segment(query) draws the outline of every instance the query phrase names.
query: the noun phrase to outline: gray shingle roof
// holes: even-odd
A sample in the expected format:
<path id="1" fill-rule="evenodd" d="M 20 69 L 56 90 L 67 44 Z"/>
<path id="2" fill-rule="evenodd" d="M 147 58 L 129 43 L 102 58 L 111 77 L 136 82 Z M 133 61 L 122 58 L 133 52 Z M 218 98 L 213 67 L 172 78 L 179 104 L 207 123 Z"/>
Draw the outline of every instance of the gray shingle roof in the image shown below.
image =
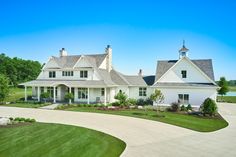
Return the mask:
<path id="1" fill-rule="evenodd" d="M 186 83 L 175 83 L 173 82 L 169 83 L 165 83 L 159 82 L 154 85 L 152 86 L 159 87 L 166 87 L 166 86 L 170 87 L 174 87 L 177 86 L 175 87 L 184 86 L 189 86 L 193 87 L 191 86 L 198 87 L 217 87 L 219 86 L 212 84 L 214 83 L 196 83 L 192 82 Z"/>
<path id="2" fill-rule="evenodd" d="M 198 68 L 202 70 L 202 72 L 204 72 L 208 77 L 214 81 L 214 74 L 213 70 L 212 61 L 211 59 L 203 59 L 199 60 L 191 60 Z M 166 60 L 164 61 L 158 61 L 156 71 L 156 75 L 155 82 L 167 72 L 178 60 Z"/>
<path id="3" fill-rule="evenodd" d="M 118 85 L 127 85 L 125 86 L 129 85 L 128 81 L 124 79 L 123 74 L 120 73 L 113 69 L 113 70 L 110 71 L 110 75 L 113 82 Z"/>
<path id="4" fill-rule="evenodd" d="M 87 81 L 79 80 L 51 80 L 44 79 L 40 80 L 35 80 L 20 84 L 20 85 L 29 86 L 51 86 L 63 84 L 69 87 L 101 87 L 106 86 L 106 85 L 103 80 L 99 81 L 101 80 L 85 80 Z"/>
<path id="5" fill-rule="evenodd" d="M 151 86 L 152 85 L 155 83 L 155 75 L 152 75 L 148 76 L 143 76 L 143 78 L 147 85 Z"/>
<path id="6" fill-rule="evenodd" d="M 73 67 L 81 57 L 81 55 L 68 55 L 70 56 L 65 56 L 57 57 L 53 56 L 52 59 L 57 63 L 59 67 L 64 68 L 73 68 Z M 100 66 L 102 62 L 105 58 L 107 54 L 97 54 L 93 55 L 83 55 L 93 67 L 98 67 Z"/>
<path id="7" fill-rule="evenodd" d="M 123 75 L 124 78 L 128 81 L 129 85 L 134 86 L 147 86 L 146 82 L 144 81 L 143 77 L 138 75 L 136 76 Z"/>

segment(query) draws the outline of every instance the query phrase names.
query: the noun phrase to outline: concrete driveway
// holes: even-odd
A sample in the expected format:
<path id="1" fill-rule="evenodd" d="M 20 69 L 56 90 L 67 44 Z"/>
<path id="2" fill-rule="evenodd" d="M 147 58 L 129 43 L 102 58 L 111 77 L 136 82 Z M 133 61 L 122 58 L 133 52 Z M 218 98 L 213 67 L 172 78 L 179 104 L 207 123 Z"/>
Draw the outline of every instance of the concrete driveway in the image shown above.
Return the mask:
<path id="1" fill-rule="evenodd" d="M 119 138 L 126 142 L 127 146 L 122 156 L 135 157 L 177 157 L 188 157 L 192 156 L 203 157 L 236 157 L 236 104 L 228 104 L 222 103 L 217 105 L 219 106 L 219 111 L 225 119 L 229 122 L 229 126 L 227 128 L 217 131 L 209 133 L 201 133 L 163 123 L 147 120 L 129 117 L 111 115 L 92 113 L 90 113 L 49 110 L 24 108 L 6 107 L 0 107 L 0 116 L 24 117 L 35 118 L 38 122 L 56 123 L 67 124 L 85 127 L 101 131 L 110 134 Z"/>

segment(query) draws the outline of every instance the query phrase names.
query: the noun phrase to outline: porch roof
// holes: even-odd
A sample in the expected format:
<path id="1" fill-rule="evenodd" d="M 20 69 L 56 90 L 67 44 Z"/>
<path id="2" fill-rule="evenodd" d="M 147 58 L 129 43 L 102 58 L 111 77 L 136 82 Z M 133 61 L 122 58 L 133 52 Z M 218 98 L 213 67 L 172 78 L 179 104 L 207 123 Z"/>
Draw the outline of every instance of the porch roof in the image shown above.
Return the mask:
<path id="1" fill-rule="evenodd" d="M 70 87 L 104 87 L 108 86 L 103 82 L 105 81 L 88 80 L 78 80 L 80 81 L 76 80 L 35 80 L 27 82 L 20 84 L 20 85 L 27 86 L 47 86 L 51 87 L 60 85 L 64 85 Z"/>

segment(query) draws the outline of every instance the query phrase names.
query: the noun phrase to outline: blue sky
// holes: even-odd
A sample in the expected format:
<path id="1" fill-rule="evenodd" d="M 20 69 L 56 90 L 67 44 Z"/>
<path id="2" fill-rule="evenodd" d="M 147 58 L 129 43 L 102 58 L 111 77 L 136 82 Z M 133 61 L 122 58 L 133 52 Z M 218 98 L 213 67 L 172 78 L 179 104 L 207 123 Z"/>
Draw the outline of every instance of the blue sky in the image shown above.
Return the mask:
<path id="1" fill-rule="evenodd" d="M 11 57 L 18 57 L 26 59 L 37 60 L 44 64 L 51 55 L 57 56 L 60 48 L 65 47 L 69 54 L 80 54 L 103 53 L 106 45 L 110 44 L 113 49 L 113 62 L 115 69 L 127 74 L 137 74 L 139 69 L 143 69 L 144 75 L 155 74 L 157 60 L 178 59 L 178 51 L 182 45 L 182 40 L 185 39 L 186 43 L 186 47 L 190 49 L 189 54 L 189 58 L 194 59 L 213 59 L 216 80 L 221 76 L 225 76 L 228 79 L 236 79 L 236 22 L 235 18 L 236 14 L 236 2 L 233 0 L 200 0 L 196 1 L 190 0 L 172 0 L 167 1 L 149 0 L 138 0 L 134 1 L 120 0 L 115 2 L 111 1 L 90 1 L 92 0 L 74 1 L 68 0 L 62 1 L 42 0 L 38 1 L 28 0 L 15 1 L 11 0 L 6 1 L 0 0 L 0 53 L 4 53 Z"/>

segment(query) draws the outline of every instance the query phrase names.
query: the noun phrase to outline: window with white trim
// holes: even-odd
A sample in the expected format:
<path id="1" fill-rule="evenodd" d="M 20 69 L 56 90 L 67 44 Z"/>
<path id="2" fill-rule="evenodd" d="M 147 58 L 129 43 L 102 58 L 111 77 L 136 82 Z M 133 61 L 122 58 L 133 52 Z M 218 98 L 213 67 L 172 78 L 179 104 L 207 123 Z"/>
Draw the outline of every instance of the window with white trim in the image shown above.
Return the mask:
<path id="1" fill-rule="evenodd" d="M 88 78 L 88 71 L 87 70 L 84 70 L 80 71 L 80 78 Z"/>
<path id="2" fill-rule="evenodd" d="M 178 102 L 182 104 L 189 104 L 189 94 L 178 94 Z"/>
<path id="3" fill-rule="evenodd" d="M 187 71 L 186 70 L 182 70 L 181 72 L 182 76 L 182 78 L 187 78 Z"/>
<path id="4" fill-rule="evenodd" d="M 146 94 L 147 88 L 143 87 L 140 87 L 139 90 L 139 96 L 146 96 Z"/>
<path id="5" fill-rule="evenodd" d="M 49 71 L 49 78 L 55 78 L 56 76 L 56 72 L 54 71 Z"/>
<path id="6" fill-rule="evenodd" d="M 62 71 L 62 76 L 73 76 L 73 71 Z"/>
<path id="7" fill-rule="evenodd" d="M 88 89 L 86 88 L 78 88 L 78 99 L 87 99 L 88 97 Z"/>
<path id="8" fill-rule="evenodd" d="M 101 96 L 104 96 L 105 94 L 105 89 L 103 88 L 101 88 Z"/>

